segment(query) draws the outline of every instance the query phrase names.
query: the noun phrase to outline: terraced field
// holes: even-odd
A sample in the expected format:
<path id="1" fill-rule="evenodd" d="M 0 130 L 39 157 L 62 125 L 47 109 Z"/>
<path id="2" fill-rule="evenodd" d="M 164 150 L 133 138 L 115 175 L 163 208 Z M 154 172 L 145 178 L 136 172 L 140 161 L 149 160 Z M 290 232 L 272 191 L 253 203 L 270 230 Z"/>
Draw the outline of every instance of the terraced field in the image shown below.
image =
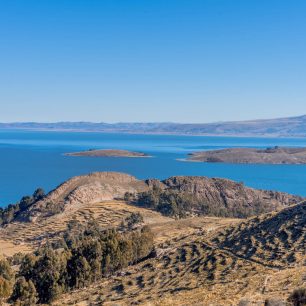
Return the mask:
<path id="1" fill-rule="evenodd" d="M 292 290 L 305 284 L 306 267 L 281 270 L 268 267 L 259 263 L 244 259 L 229 252 L 211 246 L 205 242 L 202 230 L 187 237 L 178 237 L 169 242 L 159 245 L 157 258 L 147 260 L 136 266 L 128 268 L 109 279 L 84 289 L 65 295 L 61 301 L 66 305 L 189 305 L 210 305 L 214 306 L 223 305 L 238 305 L 240 301 L 246 300 L 255 305 L 262 305 L 267 298 L 285 299 Z"/>
<path id="2" fill-rule="evenodd" d="M 66 228 L 68 222 L 72 220 L 77 220 L 84 223 L 93 218 L 99 222 L 103 227 L 114 226 L 118 225 L 123 219 L 131 213 L 136 211 L 142 213 L 143 216 L 146 223 L 160 223 L 172 221 L 172 219 L 161 216 L 160 214 L 152 211 L 132 206 L 120 201 L 107 201 L 103 202 L 90 204 L 81 207 L 75 211 L 47 218 L 37 223 L 25 222 L 15 222 L 10 224 L 5 227 L 0 229 L 1 244 L 0 253 L 8 256 L 23 250 L 30 250 L 52 238 L 56 239 Z"/>
<path id="3" fill-rule="evenodd" d="M 37 223 L 25 222 L 14 222 L 0 229 L 0 254 L 10 256 L 19 252 L 29 252 L 39 245 L 43 244 L 48 240 L 56 239 L 66 228 L 68 222 L 72 220 L 77 220 L 84 223 L 91 219 L 95 219 L 101 226 L 106 227 L 119 225 L 123 219 L 133 212 L 140 212 L 144 219 L 144 223 L 150 225 L 156 237 L 156 242 L 161 242 L 175 237 L 181 233 L 187 235 L 191 233 L 196 229 L 205 227 L 208 231 L 235 222 L 235 219 L 225 219 L 202 217 L 188 219 L 176 220 L 163 216 L 159 213 L 154 211 L 129 205 L 122 201 L 104 201 L 104 202 L 88 204 L 72 212 L 62 214 L 47 218 Z"/>
<path id="4" fill-rule="evenodd" d="M 143 223 L 149 226 L 154 235 L 154 252 L 139 262 L 102 279 L 85 288 L 68 292 L 53 303 L 58 306 L 69 305 L 199 305 L 209 306 L 264 305 L 265 299 L 274 298 L 283 303 L 294 289 L 306 286 L 306 201 L 293 206 L 292 199 L 280 193 L 264 200 L 286 202 L 285 208 L 277 207 L 277 211 L 245 219 L 238 219 L 196 216 L 178 220 L 162 215 L 157 211 L 132 205 L 113 196 L 112 192 L 123 197 L 126 191 L 147 190 L 143 182 L 139 182 L 129 176 L 106 173 L 71 179 L 49 194 L 45 199 L 34 204 L 29 210 L 31 218 L 16 218 L 14 222 L 0 228 L 0 257 L 12 255 L 19 252 L 25 253 L 30 252 L 49 241 L 57 240 L 67 228 L 67 224 L 71 221 L 76 220 L 84 224 L 93 219 L 103 228 L 115 227 L 133 213 L 140 213 L 143 218 Z M 169 181 L 170 185 L 174 184 L 178 190 L 195 190 L 206 195 L 207 185 L 202 185 L 205 180 L 196 178 L 176 178 Z M 52 216 L 47 210 L 50 199 L 56 203 L 65 203 L 65 209 Z M 232 206 L 236 206 L 239 194 L 233 193 L 230 182 L 226 196 Z M 208 197 L 214 203 L 216 197 Z M 26 216 L 29 211 L 24 211 L 22 217 Z M 251 191 L 252 199 L 257 198 Z M 42 208 L 42 216 L 38 208 Z"/>
<path id="5" fill-rule="evenodd" d="M 290 293 L 296 288 L 306 286 L 305 245 L 305 202 L 284 210 L 278 213 L 268 214 L 245 221 L 228 220 L 228 227 L 223 222 L 227 219 L 211 220 L 202 220 L 200 228 L 188 226 L 190 232 L 186 235 L 179 231 L 170 239 L 159 239 L 160 243 L 156 243 L 156 257 L 147 260 L 135 266 L 131 267 L 104 281 L 82 290 L 64 296 L 64 303 L 68 305 L 196 305 L 237 305 L 241 302 L 245 305 L 263 305 L 266 299 L 276 299 L 280 301 L 285 301 Z M 278 233 L 282 236 L 281 229 L 291 234 L 290 239 L 282 240 L 288 251 L 283 246 L 283 252 L 275 251 L 280 247 Z M 152 228 L 161 232 L 162 228 L 171 229 L 172 221 L 159 226 L 153 224 Z M 253 244 L 250 248 L 250 253 L 243 248 L 244 244 L 249 245 L 250 240 Z M 295 251 L 295 261 L 288 260 L 293 250 Z M 260 246 L 267 247 L 260 250 Z M 199 219 L 196 224 L 200 224 Z"/>

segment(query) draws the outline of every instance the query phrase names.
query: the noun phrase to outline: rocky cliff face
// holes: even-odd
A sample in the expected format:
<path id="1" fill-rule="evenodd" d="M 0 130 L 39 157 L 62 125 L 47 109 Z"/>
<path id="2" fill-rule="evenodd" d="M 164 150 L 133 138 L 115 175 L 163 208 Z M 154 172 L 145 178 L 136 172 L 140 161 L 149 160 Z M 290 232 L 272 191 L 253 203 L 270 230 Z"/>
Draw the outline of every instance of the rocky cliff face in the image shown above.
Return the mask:
<path id="1" fill-rule="evenodd" d="M 279 192 L 257 190 L 243 186 L 243 184 L 224 179 L 212 179 L 204 177 L 172 177 L 163 181 L 155 180 L 148 180 L 144 181 L 138 180 L 134 177 L 127 174 L 108 172 L 101 172 L 87 175 L 74 177 L 65 182 L 47 195 L 44 199 L 37 202 L 31 206 L 25 211 L 19 214 L 16 219 L 20 221 L 30 221 L 34 222 L 42 218 L 57 214 L 67 214 L 89 204 L 96 203 L 107 200 L 122 199 L 126 193 L 138 194 L 138 193 L 151 190 L 155 188 L 176 190 L 183 193 L 187 193 L 198 199 L 197 203 L 203 203 L 208 206 L 221 208 L 225 210 L 233 210 L 237 207 L 248 209 L 254 207 L 264 207 L 263 212 L 273 211 L 288 205 L 298 203 L 303 198 Z"/>

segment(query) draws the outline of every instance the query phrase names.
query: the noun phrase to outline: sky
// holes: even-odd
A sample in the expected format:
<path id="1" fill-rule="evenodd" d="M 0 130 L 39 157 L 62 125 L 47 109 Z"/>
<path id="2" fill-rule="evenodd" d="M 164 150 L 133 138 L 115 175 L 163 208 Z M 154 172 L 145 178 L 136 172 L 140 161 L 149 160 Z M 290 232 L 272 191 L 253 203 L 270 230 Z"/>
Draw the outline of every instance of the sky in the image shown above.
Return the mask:
<path id="1" fill-rule="evenodd" d="M 49 122 L 64 121 L 124 122 L 207 122 L 295 116 L 306 114 L 306 0 L 111 0 L 0 0 L 0 122 L 27 121 Z"/>

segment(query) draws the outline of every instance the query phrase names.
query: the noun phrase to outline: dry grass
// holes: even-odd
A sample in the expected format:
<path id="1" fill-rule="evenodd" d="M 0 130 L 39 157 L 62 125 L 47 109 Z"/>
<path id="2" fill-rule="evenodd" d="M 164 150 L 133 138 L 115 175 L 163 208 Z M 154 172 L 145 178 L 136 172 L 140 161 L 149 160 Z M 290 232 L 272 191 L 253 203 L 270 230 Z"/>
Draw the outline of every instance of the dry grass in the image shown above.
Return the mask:
<path id="1" fill-rule="evenodd" d="M 132 206 L 120 201 L 107 201 L 99 203 L 87 205 L 69 213 L 47 218 L 41 223 L 13 223 L 0 231 L 0 255 L 10 256 L 18 252 L 28 252 L 47 240 L 55 238 L 66 228 L 66 223 L 73 219 L 85 222 L 93 217 L 104 227 L 117 225 L 132 212 L 140 212 L 144 218 L 144 222 L 150 226 L 155 235 L 155 244 L 157 251 L 157 256 L 130 267 L 109 278 L 100 281 L 88 287 L 65 294 L 55 305 L 139 305 L 200 305 L 223 306 L 238 305 L 240 300 L 248 300 L 253 305 L 262 305 L 266 298 L 280 298 L 285 300 L 292 290 L 298 287 L 305 286 L 306 274 L 306 266 L 302 264 L 306 258 L 298 258 L 297 265 L 283 265 L 280 269 L 267 265 L 266 261 L 254 261 L 252 257 L 244 256 L 235 246 L 224 249 L 221 245 L 227 234 L 232 238 L 239 234 L 235 229 L 252 229 L 254 219 L 247 221 L 243 220 L 206 217 L 200 217 L 178 220 L 165 217 L 154 211 Z M 260 217 L 260 221 L 265 222 L 269 216 Z M 213 238 L 219 236 L 220 246 Z M 273 218 L 279 215 L 271 214 Z M 287 224 L 292 224 L 289 218 Z M 269 235 L 267 230 L 264 235 Z"/>
<path id="2" fill-rule="evenodd" d="M 91 219 L 97 220 L 102 227 L 115 226 L 119 224 L 123 219 L 133 212 L 139 212 L 143 215 L 145 223 L 150 224 L 158 223 L 160 224 L 171 221 L 173 219 L 161 216 L 159 213 L 145 209 L 135 207 L 127 204 L 121 201 L 105 201 L 105 202 L 89 204 L 71 212 L 53 216 L 36 223 L 13 222 L 4 228 L 0 229 L 0 255 L 9 256 L 19 252 L 26 252 L 34 248 L 50 239 L 56 238 L 62 231 L 66 229 L 67 223 L 72 220 L 78 220 L 83 223 L 84 223 Z"/>

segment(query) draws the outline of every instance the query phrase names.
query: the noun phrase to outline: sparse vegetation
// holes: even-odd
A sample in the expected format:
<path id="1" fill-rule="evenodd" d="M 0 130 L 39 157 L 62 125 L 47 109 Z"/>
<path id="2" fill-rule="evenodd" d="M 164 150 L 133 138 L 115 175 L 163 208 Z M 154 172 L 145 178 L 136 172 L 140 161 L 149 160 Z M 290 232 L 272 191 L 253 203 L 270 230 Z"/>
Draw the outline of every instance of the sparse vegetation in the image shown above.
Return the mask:
<path id="1" fill-rule="evenodd" d="M 121 224 L 121 228 L 124 229 L 124 228 L 131 229 L 132 229 L 137 226 L 143 223 L 143 216 L 138 212 L 134 213 L 134 212 L 124 219 L 124 220 Z"/>
<path id="2" fill-rule="evenodd" d="M 121 269 L 137 262 L 151 253 L 153 244 L 153 237 L 149 227 L 143 227 L 138 230 L 119 233 L 115 228 L 107 230 L 102 230 L 96 222 L 92 221 L 85 226 L 75 222 L 69 223 L 69 230 L 65 234 L 61 244 L 54 244 L 40 248 L 33 254 L 26 255 L 22 262 L 18 276 L 11 299 L 12 301 L 25 303 L 26 301 L 35 300 L 37 295 L 39 303 L 48 303 L 56 299 L 59 295 L 72 289 L 81 288 L 101 278 L 112 274 Z M 130 219 L 138 221 L 142 217 L 136 214 Z M 63 248 L 57 248 L 61 245 Z"/>
<path id="3" fill-rule="evenodd" d="M 175 189 L 166 189 L 154 188 L 148 191 L 140 193 L 136 197 L 126 193 L 125 199 L 131 201 L 138 206 L 153 209 L 161 213 L 166 216 L 170 216 L 176 218 L 185 218 L 194 215 L 203 215 L 221 217 L 244 218 L 266 212 L 267 208 L 259 201 L 253 205 L 239 205 L 239 203 L 233 207 L 227 207 L 224 204 L 212 201 L 206 201 L 189 192 L 179 191 Z"/>
<path id="4" fill-rule="evenodd" d="M 25 196 L 17 203 L 8 205 L 8 207 L 4 209 L 0 208 L 0 226 L 6 224 L 10 223 L 13 220 L 21 213 L 36 202 L 44 198 L 45 197 L 45 193 L 43 189 L 41 188 L 37 188 L 39 189 L 35 190 L 32 196 Z"/>

